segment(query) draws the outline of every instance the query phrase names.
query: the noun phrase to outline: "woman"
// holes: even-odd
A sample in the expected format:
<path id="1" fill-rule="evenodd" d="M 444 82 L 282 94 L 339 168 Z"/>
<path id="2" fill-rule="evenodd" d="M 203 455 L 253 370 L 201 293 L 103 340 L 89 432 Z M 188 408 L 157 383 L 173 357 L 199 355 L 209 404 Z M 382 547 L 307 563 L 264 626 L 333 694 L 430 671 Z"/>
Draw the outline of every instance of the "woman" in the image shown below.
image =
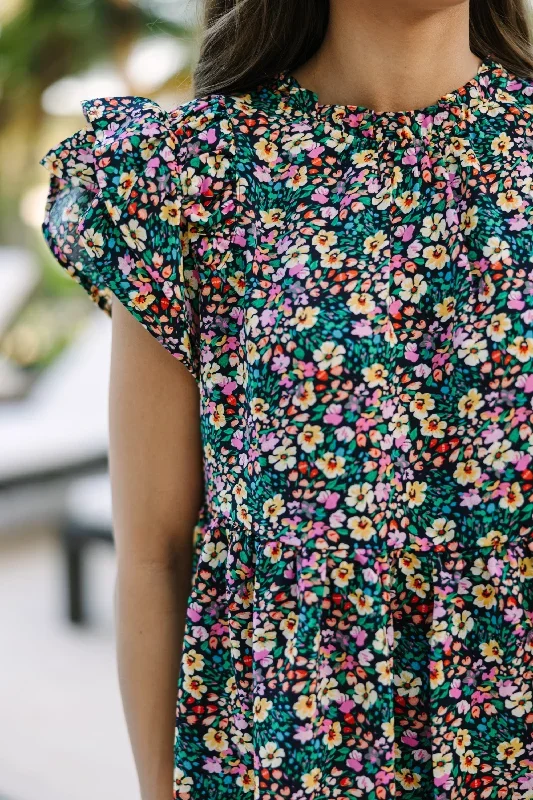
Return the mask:
<path id="1" fill-rule="evenodd" d="M 185 800 L 375 798 L 521 800 L 533 797 L 533 526 L 533 248 L 532 61 L 523 5 L 517 0 L 378 0 L 334 0 L 329 4 L 311 0 L 208 2 L 207 30 L 196 75 L 196 97 L 167 112 L 143 97 L 100 98 L 83 103 L 89 125 L 42 159 L 53 175 L 44 231 L 54 255 L 104 310 L 113 312 L 110 453 L 118 563 L 116 601 L 120 680 L 144 800 L 170 798 Z"/>

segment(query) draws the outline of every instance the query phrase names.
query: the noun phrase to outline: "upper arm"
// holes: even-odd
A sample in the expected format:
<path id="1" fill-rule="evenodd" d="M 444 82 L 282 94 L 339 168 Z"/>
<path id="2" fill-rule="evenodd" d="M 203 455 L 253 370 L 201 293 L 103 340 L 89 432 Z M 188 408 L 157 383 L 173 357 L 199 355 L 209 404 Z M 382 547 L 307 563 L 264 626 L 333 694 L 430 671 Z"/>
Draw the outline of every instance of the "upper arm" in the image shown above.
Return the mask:
<path id="1" fill-rule="evenodd" d="M 117 299 L 113 296 L 112 341 L 109 406 L 110 466 L 113 500 L 113 520 L 118 559 L 123 562 L 133 561 L 160 564 L 170 563 L 181 546 L 191 537 L 203 496 L 202 457 L 198 385 L 187 367 L 168 352 L 131 314 Z"/>

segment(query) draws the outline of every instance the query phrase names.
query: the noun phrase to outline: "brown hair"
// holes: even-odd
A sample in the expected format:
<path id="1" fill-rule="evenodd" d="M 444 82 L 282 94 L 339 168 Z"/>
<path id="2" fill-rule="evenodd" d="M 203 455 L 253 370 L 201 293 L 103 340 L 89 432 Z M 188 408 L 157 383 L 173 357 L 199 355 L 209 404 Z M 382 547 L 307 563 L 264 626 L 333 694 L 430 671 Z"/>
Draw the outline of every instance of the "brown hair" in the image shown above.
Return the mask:
<path id="1" fill-rule="evenodd" d="M 204 0 L 203 38 L 200 49 L 200 56 L 193 75 L 194 91 L 197 96 L 213 92 L 233 94 L 250 91 L 254 86 L 282 70 L 291 71 L 309 59 L 321 45 L 328 24 L 329 0 Z M 470 0 L 470 48 L 480 59 L 490 55 L 510 72 L 519 76 L 533 76 L 533 54 L 526 5 L 529 0 Z"/>

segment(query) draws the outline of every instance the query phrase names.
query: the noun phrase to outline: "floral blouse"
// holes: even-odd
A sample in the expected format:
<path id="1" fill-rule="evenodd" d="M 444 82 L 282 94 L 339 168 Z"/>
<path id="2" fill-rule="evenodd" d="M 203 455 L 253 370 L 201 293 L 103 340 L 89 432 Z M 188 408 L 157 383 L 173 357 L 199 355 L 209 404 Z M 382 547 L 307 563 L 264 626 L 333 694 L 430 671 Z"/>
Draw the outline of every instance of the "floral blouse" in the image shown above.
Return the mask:
<path id="1" fill-rule="evenodd" d="M 533 791 L 533 78 L 518 77 L 487 56 L 472 79 L 426 108 L 403 112 L 324 104 L 289 72 L 279 72 L 246 94 L 199 96 L 169 111 L 142 97 L 99 98 L 82 103 L 88 126 L 50 151 L 42 160 L 51 176 L 43 233 L 55 257 L 101 308 L 111 314 L 111 293 L 195 377 L 200 396 L 206 494 L 195 533 L 196 546 L 176 704 L 174 795 L 175 800 L 385 800 L 396 797 L 418 800 L 532 800 Z"/>

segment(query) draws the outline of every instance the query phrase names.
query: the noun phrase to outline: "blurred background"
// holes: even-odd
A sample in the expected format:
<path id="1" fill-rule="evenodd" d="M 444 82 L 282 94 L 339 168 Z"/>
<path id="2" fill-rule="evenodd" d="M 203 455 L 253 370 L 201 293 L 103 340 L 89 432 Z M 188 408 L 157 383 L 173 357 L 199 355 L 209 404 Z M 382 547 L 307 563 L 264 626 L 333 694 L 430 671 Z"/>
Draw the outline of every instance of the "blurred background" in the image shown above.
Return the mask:
<path id="1" fill-rule="evenodd" d="M 113 593 L 114 567 L 107 460 L 107 394 L 111 322 L 55 262 L 40 233 L 49 176 L 38 161 L 49 148 L 85 125 L 79 101 L 100 96 L 139 95 L 153 99 L 167 110 L 192 97 L 190 73 L 199 45 L 201 10 L 196 0 L 0 0 L 0 280 L 5 288 L 0 311 L 0 800 L 137 800 L 139 796 L 120 700 L 114 650 Z"/>

